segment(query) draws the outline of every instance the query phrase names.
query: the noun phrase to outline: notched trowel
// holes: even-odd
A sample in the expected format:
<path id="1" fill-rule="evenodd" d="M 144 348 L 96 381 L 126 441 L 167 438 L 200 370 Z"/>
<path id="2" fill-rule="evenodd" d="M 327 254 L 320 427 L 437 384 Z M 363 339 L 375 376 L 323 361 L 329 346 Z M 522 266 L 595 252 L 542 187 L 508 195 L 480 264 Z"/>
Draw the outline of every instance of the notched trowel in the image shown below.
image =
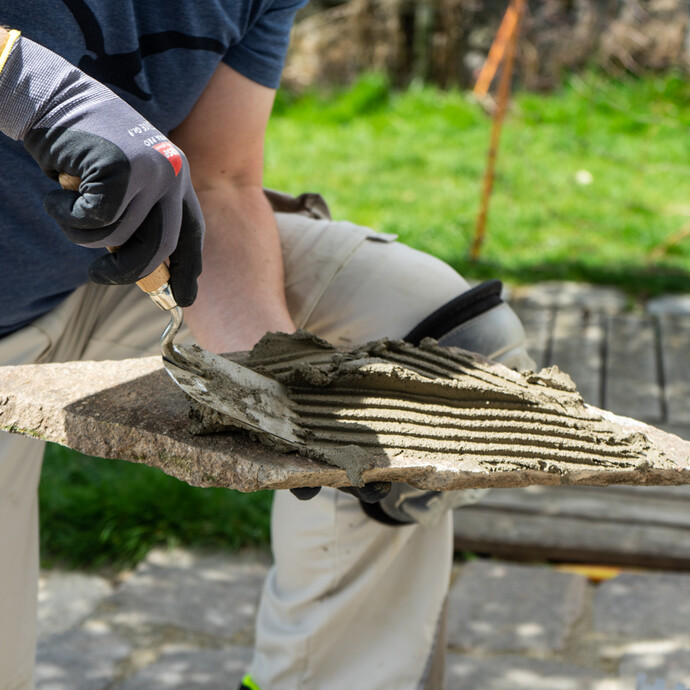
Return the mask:
<path id="1" fill-rule="evenodd" d="M 137 286 L 148 295 L 156 305 L 170 314 L 170 320 L 161 337 L 161 351 L 165 369 L 179 387 L 192 398 L 202 404 L 232 418 L 238 425 L 247 429 L 266 432 L 294 446 L 302 445 L 296 416 L 290 405 L 287 386 L 276 380 L 194 345 L 176 345 L 174 341 L 183 323 L 183 313 L 173 296 L 169 283 L 170 277 L 167 265 L 163 263 L 150 274 L 136 282 Z M 78 191 L 81 182 L 79 178 L 60 172 L 58 180 L 64 189 Z"/>

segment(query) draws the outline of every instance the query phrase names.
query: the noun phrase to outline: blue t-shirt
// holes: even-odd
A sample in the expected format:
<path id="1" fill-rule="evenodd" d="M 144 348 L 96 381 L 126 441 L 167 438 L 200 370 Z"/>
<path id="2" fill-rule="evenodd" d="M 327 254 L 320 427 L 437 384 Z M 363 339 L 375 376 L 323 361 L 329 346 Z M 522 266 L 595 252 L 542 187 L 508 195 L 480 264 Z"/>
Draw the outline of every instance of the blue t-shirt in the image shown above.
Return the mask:
<path id="1" fill-rule="evenodd" d="M 5 0 L 0 9 L 0 24 L 21 30 L 23 35 L 52 50 L 108 86 L 165 134 L 184 121 L 221 61 L 257 83 L 273 88 L 278 86 L 295 12 L 308 0 Z M 0 133 L 0 337 L 29 323 L 56 306 L 77 287 L 88 282 L 88 266 L 103 250 L 86 249 L 70 242 L 43 208 L 41 199 L 57 184 L 46 177 L 20 143 Z"/>

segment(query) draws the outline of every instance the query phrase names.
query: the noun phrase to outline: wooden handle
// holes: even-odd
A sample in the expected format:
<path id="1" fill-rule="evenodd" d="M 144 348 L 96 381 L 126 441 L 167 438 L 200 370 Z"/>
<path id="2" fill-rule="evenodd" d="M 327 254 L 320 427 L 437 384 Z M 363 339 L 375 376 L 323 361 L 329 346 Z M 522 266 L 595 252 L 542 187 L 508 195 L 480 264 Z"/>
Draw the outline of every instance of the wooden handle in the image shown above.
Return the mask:
<path id="1" fill-rule="evenodd" d="M 157 291 L 170 281 L 170 275 L 168 267 L 165 263 L 161 263 L 153 272 L 136 282 L 137 286 L 146 293 L 151 293 Z M 78 177 L 65 173 L 59 173 L 58 177 L 59 182 L 63 189 L 71 191 L 79 191 L 81 181 Z M 116 251 L 119 247 L 107 247 L 110 252 Z"/>

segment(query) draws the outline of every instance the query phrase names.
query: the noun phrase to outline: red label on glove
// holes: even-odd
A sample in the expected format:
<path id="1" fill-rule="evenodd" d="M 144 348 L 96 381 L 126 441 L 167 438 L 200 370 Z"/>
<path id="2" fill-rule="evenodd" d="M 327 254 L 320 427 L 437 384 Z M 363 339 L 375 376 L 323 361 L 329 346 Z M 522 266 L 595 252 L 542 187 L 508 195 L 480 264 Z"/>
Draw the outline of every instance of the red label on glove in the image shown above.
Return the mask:
<path id="1" fill-rule="evenodd" d="M 181 169 L 182 165 L 182 159 L 176 148 L 168 141 L 154 144 L 153 148 L 166 157 L 172 166 L 175 172 L 175 176 L 177 176 Z"/>

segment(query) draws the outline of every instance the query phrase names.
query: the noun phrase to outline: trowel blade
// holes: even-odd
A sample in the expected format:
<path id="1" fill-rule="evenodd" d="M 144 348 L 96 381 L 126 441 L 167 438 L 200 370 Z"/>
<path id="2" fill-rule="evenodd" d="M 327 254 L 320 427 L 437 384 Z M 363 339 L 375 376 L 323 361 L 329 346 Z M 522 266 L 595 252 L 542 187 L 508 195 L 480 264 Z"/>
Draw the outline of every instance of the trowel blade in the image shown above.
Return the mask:
<path id="1" fill-rule="evenodd" d="M 221 356 L 195 346 L 175 345 L 163 358 L 164 366 L 169 374 L 181 389 L 196 401 L 232 418 L 240 426 L 248 429 L 266 432 L 289 443 L 301 445 L 295 414 L 291 408 L 287 387 L 280 382 Z"/>

